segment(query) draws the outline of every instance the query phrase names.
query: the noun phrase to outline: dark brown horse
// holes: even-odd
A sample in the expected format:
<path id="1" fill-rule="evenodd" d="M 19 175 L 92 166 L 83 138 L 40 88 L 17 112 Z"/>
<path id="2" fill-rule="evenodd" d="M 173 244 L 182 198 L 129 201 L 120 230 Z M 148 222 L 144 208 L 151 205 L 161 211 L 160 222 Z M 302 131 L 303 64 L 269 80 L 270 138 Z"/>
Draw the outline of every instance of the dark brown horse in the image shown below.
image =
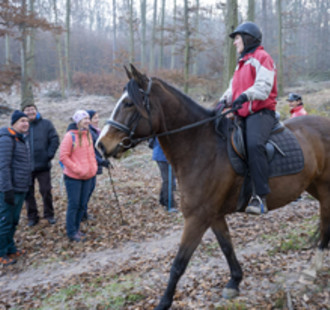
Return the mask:
<path id="1" fill-rule="evenodd" d="M 235 211 L 243 178 L 237 175 L 232 168 L 227 155 L 226 142 L 215 133 L 213 121 L 209 121 L 214 116 L 214 112 L 203 108 L 181 92 L 157 78 L 149 78 L 138 71 L 131 64 L 131 73 L 126 69 L 129 81 L 108 122 L 101 133 L 97 144 L 106 157 L 112 156 L 117 158 L 128 149 L 151 136 L 158 135 L 160 143 L 177 176 L 181 193 L 181 209 L 185 219 L 184 228 L 179 250 L 173 263 L 167 288 L 156 309 L 170 309 L 177 283 L 184 272 L 191 257 L 206 230 L 211 227 L 228 262 L 231 277 L 223 292 L 224 298 L 232 298 L 238 295 L 243 274 L 233 248 L 226 221 L 224 216 Z M 284 206 L 295 199 L 305 190 L 320 201 L 321 239 L 317 252 L 316 267 L 321 268 L 323 250 L 328 246 L 330 236 L 330 119 L 314 116 L 306 116 L 287 121 L 286 126 L 293 131 L 303 150 L 305 165 L 301 172 L 293 175 L 271 178 L 269 182 L 271 191 L 267 198 L 267 206 L 271 210 Z M 199 126 L 189 127 L 197 122 Z"/>

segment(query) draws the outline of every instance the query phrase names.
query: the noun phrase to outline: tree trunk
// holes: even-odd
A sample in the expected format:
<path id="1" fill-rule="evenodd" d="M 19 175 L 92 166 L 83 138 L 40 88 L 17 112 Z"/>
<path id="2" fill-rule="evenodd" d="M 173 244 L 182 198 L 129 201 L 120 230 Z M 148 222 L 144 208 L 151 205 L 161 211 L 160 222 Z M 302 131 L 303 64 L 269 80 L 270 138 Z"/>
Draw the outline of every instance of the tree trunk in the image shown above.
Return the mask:
<path id="1" fill-rule="evenodd" d="M 278 72 L 277 76 L 278 80 L 278 95 L 281 96 L 283 95 L 283 60 L 282 41 L 282 19 L 281 0 L 277 0 L 277 4 L 278 24 Z"/>
<path id="2" fill-rule="evenodd" d="M 113 67 L 115 67 L 116 63 L 117 44 L 117 34 L 116 17 L 116 0 L 114 0 L 112 1 L 113 5 L 112 12 L 113 13 L 112 18 L 113 27 L 112 45 Z"/>
<path id="3" fill-rule="evenodd" d="M 254 22 L 255 20 L 255 1 L 253 0 L 248 0 L 248 21 L 250 21 Z"/>
<path id="4" fill-rule="evenodd" d="M 156 35 L 157 17 L 157 0 L 154 0 L 153 16 L 152 35 L 151 41 L 150 56 L 149 70 L 151 73 L 154 72 L 155 68 L 155 53 Z"/>
<path id="5" fill-rule="evenodd" d="M 196 42 L 198 41 L 199 35 L 199 14 L 200 4 L 199 0 L 196 0 L 196 4 L 195 21 L 195 34 Z M 196 75 L 197 75 L 198 71 L 198 52 L 195 56 L 195 58 L 193 66 L 193 74 Z"/>
<path id="6" fill-rule="evenodd" d="M 174 0 L 173 5 L 173 30 L 174 28 L 173 35 L 173 40 L 171 50 L 171 65 L 170 67 L 172 71 L 175 67 L 175 47 L 177 40 L 176 32 L 177 18 L 177 7 L 176 0 Z"/>
<path id="7" fill-rule="evenodd" d="M 71 88 L 72 81 L 71 80 L 70 58 L 70 31 L 71 31 L 70 27 L 71 7 L 71 0 L 66 0 L 66 29 L 65 48 L 65 62 L 66 74 L 67 90 L 70 90 Z"/>
<path id="8" fill-rule="evenodd" d="M 21 42 L 21 110 L 27 105 L 34 104 L 34 99 L 32 86 L 31 82 L 31 78 L 29 75 L 29 68 L 28 70 L 29 60 L 28 41 L 29 31 L 25 23 L 23 21 L 21 24 L 22 41 Z M 26 0 L 21 0 L 22 17 L 27 15 L 27 7 Z"/>
<path id="9" fill-rule="evenodd" d="M 141 66 L 143 67 L 145 66 L 146 52 L 146 0 L 140 0 L 141 21 Z"/>
<path id="10" fill-rule="evenodd" d="M 225 91 L 227 89 L 230 80 L 233 75 L 236 65 L 236 50 L 233 44 L 232 39 L 228 38 L 228 35 L 234 31 L 237 26 L 238 22 L 238 11 L 237 0 L 227 0 L 226 23 L 226 51 L 224 59 L 225 59 L 225 68 L 224 77 L 222 85 L 222 91 Z"/>
<path id="11" fill-rule="evenodd" d="M 160 67 L 163 68 L 164 66 L 164 36 L 165 18 L 165 0 L 162 0 L 161 17 L 161 24 L 160 41 Z"/>
<path id="12" fill-rule="evenodd" d="M 130 39 L 129 48 L 129 59 L 130 63 L 134 63 L 135 59 L 134 58 L 134 24 L 133 26 L 134 20 L 134 0 L 129 0 L 129 17 L 130 15 L 129 24 Z"/>
<path id="13" fill-rule="evenodd" d="M 190 40 L 189 35 L 190 37 L 189 24 L 189 19 L 188 4 L 188 0 L 184 0 L 184 24 L 185 40 L 184 59 L 184 92 L 188 94 L 189 86 L 189 75 L 190 55 Z"/>
<path id="14" fill-rule="evenodd" d="M 10 63 L 10 39 L 8 34 L 6 32 L 5 37 L 5 64 L 8 66 Z"/>
<path id="15" fill-rule="evenodd" d="M 61 93 L 61 97 L 64 98 L 65 96 L 65 84 L 63 67 L 62 48 L 60 37 L 60 35 L 59 34 L 55 34 L 55 39 L 57 51 L 59 68 L 59 77 Z M 55 24 L 58 25 L 58 17 L 57 4 L 57 0 L 53 0 L 53 6 L 54 14 Z"/>

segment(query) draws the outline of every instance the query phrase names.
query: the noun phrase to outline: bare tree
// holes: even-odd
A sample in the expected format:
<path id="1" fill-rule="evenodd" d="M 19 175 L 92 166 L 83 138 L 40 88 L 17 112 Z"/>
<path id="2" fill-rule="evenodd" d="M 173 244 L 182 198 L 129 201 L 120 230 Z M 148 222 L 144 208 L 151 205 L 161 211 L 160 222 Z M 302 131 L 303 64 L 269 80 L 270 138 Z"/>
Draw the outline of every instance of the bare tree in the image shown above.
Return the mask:
<path id="1" fill-rule="evenodd" d="M 176 31 L 173 31 L 173 40 L 171 48 L 171 63 L 170 68 L 172 71 L 175 67 L 175 48 L 177 40 L 177 36 Z M 177 23 L 177 4 L 176 0 L 173 0 L 173 25 L 172 25 L 174 29 L 176 29 Z"/>
<path id="2" fill-rule="evenodd" d="M 65 59 L 66 77 L 67 89 L 70 90 L 71 88 L 72 80 L 70 64 L 70 36 L 71 28 L 70 24 L 71 10 L 71 0 L 66 0 L 66 29 L 65 48 Z"/>
<path id="3" fill-rule="evenodd" d="M 184 63 L 184 92 L 188 93 L 189 87 L 189 75 L 190 55 L 190 39 L 189 18 L 189 7 L 188 0 L 184 0 L 184 30 L 185 36 Z"/>
<path id="4" fill-rule="evenodd" d="M 248 10 L 247 19 L 250 21 L 254 21 L 255 19 L 255 0 L 248 0 Z"/>
<path id="5" fill-rule="evenodd" d="M 31 57 L 28 40 L 29 40 L 29 29 L 27 24 L 23 21 L 21 24 L 22 41 L 21 42 L 21 107 L 23 107 L 30 104 L 34 104 L 34 99 L 32 85 L 32 77 L 28 74 L 31 74 L 31 59 L 28 57 Z M 28 12 L 26 0 L 21 0 L 21 13 L 22 17 L 28 17 Z"/>
<path id="6" fill-rule="evenodd" d="M 227 88 L 230 80 L 234 72 L 236 65 L 236 51 L 234 46 L 231 40 L 227 39 L 226 42 L 226 52 L 224 57 L 225 61 L 224 83 L 222 84 L 223 92 Z M 226 23 L 226 37 L 236 29 L 238 22 L 238 11 L 237 0 L 227 0 L 226 15 L 225 21 Z"/>
<path id="7" fill-rule="evenodd" d="M 65 96 L 65 83 L 64 76 L 63 63 L 62 50 L 62 46 L 61 42 L 60 33 L 55 33 L 55 39 L 57 51 L 58 60 L 59 72 L 59 77 L 61 93 L 62 98 L 66 97 Z M 55 25 L 57 25 L 59 24 L 58 19 L 58 13 L 57 4 L 57 0 L 53 0 L 54 21 Z"/>
<path id="8" fill-rule="evenodd" d="M 143 67 L 145 66 L 146 56 L 146 3 L 147 5 L 146 0 L 140 0 L 140 4 L 141 22 L 141 66 Z"/>
<path id="9" fill-rule="evenodd" d="M 151 42 L 150 55 L 149 70 L 150 72 L 154 72 L 155 66 L 155 54 L 156 36 L 157 18 L 157 0 L 154 0 L 153 11 L 153 16 L 152 31 Z"/>
<path id="10" fill-rule="evenodd" d="M 283 95 L 283 62 L 282 43 L 282 4 L 281 6 L 282 1 L 281 0 L 277 0 L 278 29 L 278 75 L 277 73 L 278 81 L 278 93 L 279 95 Z"/>
<path id="11" fill-rule="evenodd" d="M 116 0 L 113 0 L 112 2 L 113 6 L 112 11 L 112 33 L 113 31 L 112 39 L 112 43 L 113 61 L 113 62 L 114 67 L 116 62 L 117 44 L 117 30 L 116 11 L 117 9 L 116 4 Z"/>
<path id="12" fill-rule="evenodd" d="M 160 61 L 160 67 L 163 68 L 164 66 L 164 36 L 165 18 L 165 0 L 162 0 L 161 15 L 161 20 L 160 37 L 160 58 L 159 63 Z"/>

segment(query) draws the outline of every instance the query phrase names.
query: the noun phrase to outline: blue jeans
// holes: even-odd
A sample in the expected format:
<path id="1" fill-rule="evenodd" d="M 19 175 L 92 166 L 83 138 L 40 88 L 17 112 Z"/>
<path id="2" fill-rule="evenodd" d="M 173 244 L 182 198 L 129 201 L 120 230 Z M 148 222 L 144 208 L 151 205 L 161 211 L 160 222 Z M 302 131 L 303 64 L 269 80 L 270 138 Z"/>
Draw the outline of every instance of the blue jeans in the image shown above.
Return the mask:
<path id="1" fill-rule="evenodd" d="M 20 215 L 22 207 L 26 193 L 20 192 L 15 192 L 15 206 L 7 204 L 4 200 L 4 193 L 0 191 L 0 258 L 8 254 L 15 253 L 17 250 L 14 240 L 14 236 L 18 222 L 19 224 Z"/>
<path id="2" fill-rule="evenodd" d="M 67 237 L 72 238 L 79 230 L 81 221 L 84 212 L 84 208 L 88 201 L 89 196 L 93 178 L 86 180 L 80 180 L 71 178 L 65 175 L 64 179 L 67 192 L 67 196 L 68 202 L 66 218 L 66 225 Z"/>
<path id="3" fill-rule="evenodd" d="M 84 211 L 83 218 L 84 216 L 87 220 L 88 212 L 88 203 L 91 197 L 96 185 L 96 176 L 91 179 L 92 180 L 91 183 L 90 190 L 87 201 L 86 205 L 84 207 Z"/>

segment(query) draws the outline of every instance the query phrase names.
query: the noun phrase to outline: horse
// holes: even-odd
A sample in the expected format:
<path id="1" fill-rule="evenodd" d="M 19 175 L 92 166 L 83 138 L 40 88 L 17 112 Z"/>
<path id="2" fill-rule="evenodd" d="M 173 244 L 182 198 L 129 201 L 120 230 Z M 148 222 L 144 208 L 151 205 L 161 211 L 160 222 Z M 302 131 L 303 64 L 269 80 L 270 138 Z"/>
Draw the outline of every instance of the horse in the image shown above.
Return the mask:
<path id="1" fill-rule="evenodd" d="M 124 67 L 129 80 L 109 119 L 102 130 L 96 144 L 105 157 L 120 158 L 123 153 L 151 137 L 157 136 L 167 158 L 175 172 L 181 193 L 181 209 L 184 219 L 184 228 L 177 254 L 171 267 L 167 287 L 156 309 L 170 309 L 177 283 L 184 273 L 190 259 L 207 229 L 211 228 L 224 254 L 230 269 L 230 278 L 222 293 L 224 298 L 235 298 L 239 293 L 239 285 L 243 277 L 243 272 L 235 254 L 225 217 L 225 215 L 235 212 L 243 177 L 235 173 L 231 165 L 227 154 L 226 143 L 215 131 L 214 126 L 215 112 L 199 105 L 182 92 L 157 77 L 150 78 L 140 72 L 131 64 L 130 70 Z M 320 240 L 309 275 L 314 275 L 322 266 L 324 250 L 328 247 L 330 236 L 330 119 L 318 116 L 303 116 L 286 122 L 285 126 L 293 132 L 301 147 L 304 157 L 304 166 L 299 173 L 271 178 L 268 180 L 271 192 L 267 197 L 267 206 L 270 211 L 284 206 L 297 198 L 305 190 L 320 201 Z"/>

